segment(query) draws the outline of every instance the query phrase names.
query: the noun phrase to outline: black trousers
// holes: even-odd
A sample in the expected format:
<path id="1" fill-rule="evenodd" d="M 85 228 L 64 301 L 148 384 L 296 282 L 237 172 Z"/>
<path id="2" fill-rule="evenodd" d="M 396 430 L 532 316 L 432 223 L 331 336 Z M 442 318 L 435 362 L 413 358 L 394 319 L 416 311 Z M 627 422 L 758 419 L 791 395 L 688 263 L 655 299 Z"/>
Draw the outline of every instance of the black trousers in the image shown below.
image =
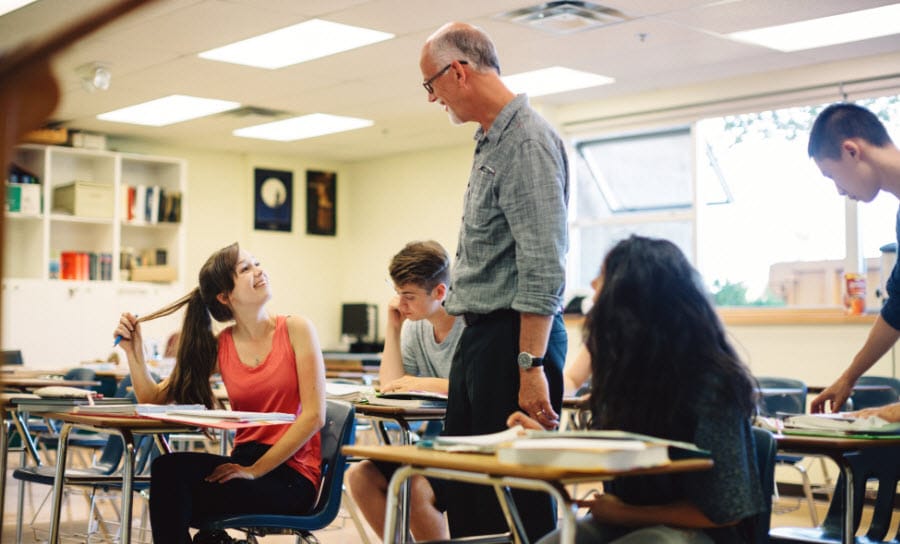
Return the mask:
<path id="1" fill-rule="evenodd" d="M 235 447 L 230 457 L 194 452 L 183 452 L 160 456 L 154 460 L 151 469 L 150 510 L 153 539 L 155 543 L 187 544 L 191 542 L 189 528 L 199 522 L 215 517 L 239 514 L 303 514 L 313 506 L 317 493 L 314 484 L 287 465 L 283 464 L 257 480 L 235 479 L 223 484 L 207 482 L 203 480 L 220 464 L 230 462 L 250 466 L 268 450 L 268 445 L 249 443 Z"/>
<path id="2" fill-rule="evenodd" d="M 518 410 L 519 369 L 518 365 L 520 317 L 518 313 L 510 311 L 489 315 L 468 326 L 464 330 L 451 367 L 445 435 L 467 435 L 493 433 L 505 429 L 508 416 Z M 451 537 L 457 537 L 501 533 L 508 529 L 493 488 L 481 485 L 446 482 L 441 486 L 439 502 L 446 505 Z M 514 490 L 513 497 L 530 542 L 534 542 L 556 527 L 556 508 L 551 496 L 541 492 Z M 563 388 L 562 373 L 567 347 L 567 336 L 561 316 L 555 315 L 543 368 L 548 381 L 551 403 L 557 413 L 561 413 Z"/>

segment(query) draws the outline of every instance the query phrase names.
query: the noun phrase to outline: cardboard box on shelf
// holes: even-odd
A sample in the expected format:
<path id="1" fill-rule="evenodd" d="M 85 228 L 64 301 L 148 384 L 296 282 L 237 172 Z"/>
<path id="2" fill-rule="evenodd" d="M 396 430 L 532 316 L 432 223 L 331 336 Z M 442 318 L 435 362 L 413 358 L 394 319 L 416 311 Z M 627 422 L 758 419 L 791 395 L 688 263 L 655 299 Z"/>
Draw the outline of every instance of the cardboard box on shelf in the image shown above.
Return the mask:
<path id="1" fill-rule="evenodd" d="M 156 265 L 154 266 L 144 266 L 134 267 L 131 271 L 130 281 L 161 282 L 165 283 L 177 281 L 177 272 L 174 267 L 166 265 Z"/>
<path id="2" fill-rule="evenodd" d="M 112 185 L 100 183 L 83 181 L 75 181 L 69 184 L 53 187 L 53 210 L 69 213 L 80 217 L 103 218 L 112 218 L 114 207 Z"/>

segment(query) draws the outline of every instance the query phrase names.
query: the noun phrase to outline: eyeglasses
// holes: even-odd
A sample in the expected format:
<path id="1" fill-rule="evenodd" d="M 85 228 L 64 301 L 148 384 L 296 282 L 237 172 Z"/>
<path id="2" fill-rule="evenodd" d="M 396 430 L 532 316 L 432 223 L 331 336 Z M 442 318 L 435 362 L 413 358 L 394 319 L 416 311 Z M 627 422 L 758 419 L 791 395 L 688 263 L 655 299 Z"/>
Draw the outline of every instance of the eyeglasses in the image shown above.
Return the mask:
<path id="1" fill-rule="evenodd" d="M 433 76 L 421 84 L 429 94 L 433 94 L 434 90 L 432 84 L 435 80 L 447 72 L 452 65 L 452 62 L 443 68 L 437 73 Z M 466 65 L 469 63 L 465 60 L 458 60 L 459 64 Z"/>

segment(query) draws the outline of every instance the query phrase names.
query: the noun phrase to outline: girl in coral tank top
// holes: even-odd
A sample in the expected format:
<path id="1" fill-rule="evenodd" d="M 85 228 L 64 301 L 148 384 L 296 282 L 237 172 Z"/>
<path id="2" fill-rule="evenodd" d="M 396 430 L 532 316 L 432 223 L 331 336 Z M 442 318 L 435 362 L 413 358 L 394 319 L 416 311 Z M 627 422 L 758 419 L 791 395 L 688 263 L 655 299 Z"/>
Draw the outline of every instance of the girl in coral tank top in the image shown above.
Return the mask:
<path id="1" fill-rule="evenodd" d="M 189 451 L 157 457 L 151 468 L 150 514 L 154 541 L 179 544 L 192 542 L 189 527 L 207 518 L 241 514 L 299 514 L 308 511 L 316 497 L 321 460 L 319 431 L 325 420 L 324 367 L 315 329 L 307 319 L 296 316 L 271 316 L 265 308 L 272 295 L 267 275 L 255 258 L 235 243 L 212 254 L 199 273 L 199 286 L 183 298 L 140 321 L 167 315 L 187 305 L 173 373 L 157 385 L 144 361 L 140 326 L 135 315 L 123 313 L 114 334 L 122 337 L 119 346 L 126 352 L 135 393 L 140 403 L 201 403 L 211 408 L 217 404 L 208 381 L 214 373 L 221 373 L 233 410 L 297 413 L 294 423 L 238 429 L 234 448 L 229 457 Z M 223 531 L 219 534 L 197 533 L 193 542 L 228 542 L 230 538 Z M 212 319 L 221 322 L 235 321 L 217 337 L 213 334 Z"/>

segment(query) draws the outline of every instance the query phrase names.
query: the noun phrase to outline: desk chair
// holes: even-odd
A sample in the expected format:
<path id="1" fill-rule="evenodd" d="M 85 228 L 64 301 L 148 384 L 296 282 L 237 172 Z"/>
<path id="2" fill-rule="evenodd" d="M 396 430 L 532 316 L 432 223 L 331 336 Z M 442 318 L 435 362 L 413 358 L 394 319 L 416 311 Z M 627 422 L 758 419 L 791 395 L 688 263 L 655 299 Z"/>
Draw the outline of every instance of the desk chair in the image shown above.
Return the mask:
<path id="1" fill-rule="evenodd" d="M 858 499 L 854 505 L 853 520 L 854 532 L 859 529 L 868 480 L 874 480 L 878 483 L 871 522 L 865 535 L 856 538 L 857 544 L 885 543 L 900 544 L 900 534 L 888 535 L 892 517 L 897 485 L 900 480 L 900 464 L 897 459 L 897 450 L 893 448 L 872 448 L 849 454 L 846 458 L 851 467 L 854 483 L 854 494 Z M 769 541 L 773 544 L 794 544 L 798 543 L 837 544 L 841 542 L 841 532 L 843 512 L 842 498 L 845 482 L 842 476 L 838 481 L 825 520 L 821 526 L 812 528 L 782 527 L 771 529 Z"/>
<path id="2" fill-rule="evenodd" d="M 772 508 L 772 499 L 774 492 L 774 472 L 777 448 L 773 434 L 763 428 L 753 427 L 752 431 L 755 444 L 756 460 L 761 482 L 762 491 L 766 502 L 766 510 L 755 517 L 754 524 L 755 543 L 760 544 L 765 544 L 769 542 L 769 536 Z"/>
<path id="3" fill-rule="evenodd" d="M 891 389 L 879 390 L 854 390 L 851 394 L 852 408 L 855 410 L 886 405 L 896 402 L 900 399 L 900 381 L 896 378 L 884 376 L 862 376 L 857 381 L 857 385 L 872 385 L 887 386 Z"/>
<path id="4" fill-rule="evenodd" d="M 326 422 L 321 431 L 322 477 L 319 493 L 316 503 L 308 513 L 300 515 L 239 515 L 207 520 L 197 524 L 197 528 L 204 530 L 213 530 L 238 529 L 246 533 L 248 543 L 255 544 L 259 541 L 255 537 L 271 534 L 295 534 L 297 544 L 303 543 L 313 544 L 318 542 L 310 531 L 322 529 L 329 525 L 336 517 L 340 508 L 346 459 L 341 450 L 342 446 L 352 444 L 354 436 L 354 407 L 345 401 L 327 400 Z"/>
<path id="5" fill-rule="evenodd" d="M 760 390 L 758 405 L 758 411 L 760 415 L 768 417 L 776 417 L 782 413 L 797 414 L 805 413 L 806 409 L 807 386 L 803 381 L 788 378 L 774 377 L 757 377 Z M 807 468 L 803 463 L 805 457 L 778 453 L 776 457 L 776 465 L 792 468 L 800 474 L 803 493 L 808 505 L 812 525 L 818 525 L 819 521 Z M 783 390 L 768 395 L 765 390 Z M 777 497 L 777 487 L 775 491 Z"/>

